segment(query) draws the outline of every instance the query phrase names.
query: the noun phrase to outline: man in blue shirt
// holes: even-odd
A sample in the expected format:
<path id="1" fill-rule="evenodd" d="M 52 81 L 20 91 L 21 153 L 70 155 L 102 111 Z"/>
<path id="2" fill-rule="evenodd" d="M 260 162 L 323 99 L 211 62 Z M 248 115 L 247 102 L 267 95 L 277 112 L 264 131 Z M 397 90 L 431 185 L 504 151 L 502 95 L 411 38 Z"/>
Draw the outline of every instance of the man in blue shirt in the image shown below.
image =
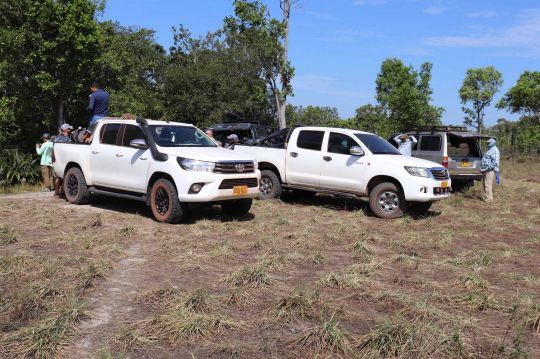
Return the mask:
<path id="1" fill-rule="evenodd" d="M 492 188 L 495 181 L 496 177 L 499 173 L 500 158 L 500 154 L 499 150 L 496 145 L 496 140 L 493 138 L 491 138 L 487 141 L 488 149 L 481 159 L 480 167 L 483 177 L 483 182 L 485 197 L 485 202 L 493 202 L 493 195 Z"/>
<path id="2" fill-rule="evenodd" d="M 89 103 L 88 110 L 92 113 L 89 125 L 90 126 L 96 123 L 100 119 L 108 115 L 109 95 L 106 91 L 102 89 L 97 81 L 92 84 L 90 89 L 92 93 L 89 97 Z"/>

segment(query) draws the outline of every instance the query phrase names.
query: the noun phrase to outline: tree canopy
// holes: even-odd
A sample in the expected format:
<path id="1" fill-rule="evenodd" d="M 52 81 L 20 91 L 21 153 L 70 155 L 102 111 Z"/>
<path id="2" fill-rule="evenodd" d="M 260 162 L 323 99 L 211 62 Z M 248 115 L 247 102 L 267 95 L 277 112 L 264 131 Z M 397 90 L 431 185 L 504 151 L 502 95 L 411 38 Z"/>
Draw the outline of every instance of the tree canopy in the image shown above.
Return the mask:
<path id="1" fill-rule="evenodd" d="M 502 98 L 497 105 L 498 108 L 506 108 L 514 113 L 520 113 L 532 116 L 537 116 L 540 122 L 540 71 L 525 71 L 519 78 L 515 86 L 512 87 Z"/>
<path id="2" fill-rule="evenodd" d="M 492 66 L 482 68 L 468 69 L 464 80 L 462 86 L 459 91 L 460 98 L 463 105 L 462 109 L 466 115 L 464 122 L 467 126 L 475 126 L 478 132 L 482 133 L 484 129 L 484 123 L 485 109 L 490 105 L 493 98 L 503 84 L 502 74 Z M 469 102 L 471 107 L 466 107 Z"/>
<path id="3" fill-rule="evenodd" d="M 426 63 L 422 64 L 419 72 L 415 70 L 412 66 L 405 66 L 401 60 L 394 58 L 389 58 L 382 63 L 381 68 L 376 80 L 376 98 L 394 130 L 402 131 L 424 125 L 435 125 L 440 124 L 440 120 L 443 110 L 445 109 L 431 105 L 432 97 L 431 99 L 432 91 L 429 84 L 431 77 L 432 63 Z"/>

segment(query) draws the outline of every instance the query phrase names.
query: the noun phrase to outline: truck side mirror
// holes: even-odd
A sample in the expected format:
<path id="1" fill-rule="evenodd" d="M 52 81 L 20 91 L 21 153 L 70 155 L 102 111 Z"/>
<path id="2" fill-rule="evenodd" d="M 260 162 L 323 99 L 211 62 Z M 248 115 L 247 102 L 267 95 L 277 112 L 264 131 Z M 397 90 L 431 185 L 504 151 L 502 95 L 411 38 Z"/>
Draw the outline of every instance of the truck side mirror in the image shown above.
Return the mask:
<path id="1" fill-rule="evenodd" d="M 350 149 L 350 154 L 354 156 L 364 156 L 365 154 L 364 150 L 361 147 L 357 146 L 352 146 Z"/>
<path id="2" fill-rule="evenodd" d="M 130 142 L 130 147 L 136 148 L 139 149 L 148 149 L 149 147 L 147 143 L 144 139 L 135 139 L 131 141 Z"/>

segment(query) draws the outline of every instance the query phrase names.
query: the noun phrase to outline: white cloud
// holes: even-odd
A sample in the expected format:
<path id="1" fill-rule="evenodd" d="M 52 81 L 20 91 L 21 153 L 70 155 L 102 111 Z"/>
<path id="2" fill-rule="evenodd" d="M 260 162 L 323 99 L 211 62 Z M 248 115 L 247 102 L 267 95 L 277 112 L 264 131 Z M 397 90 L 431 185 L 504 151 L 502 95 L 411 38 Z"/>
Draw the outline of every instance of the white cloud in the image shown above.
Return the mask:
<path id="1" fill-rule="evenodd" d="M 468 17 L 475 18 L 492 18 L 497 16 L 497 14 L 495 11 L 489 10 L 490 11 L 486 11 L 472 12 L 467 14 Z"/>
<path id="2" fill-rule="evenodd" d="M 521 17 L 521 19 L 516 25 L 501 29 L 489 29 L 467 35 L 453 35 L 427 38 L 426 42 L 431 45 L 441 47 L 459 47 L 482 48 L 515 49 L 520 49 L 520 57 L 524 52 L 529 54 L 529 57 L 540 57 L 540 10 L 529 11 L 527 15 Z"/>
<path id="3" fill-rule="evenodd" d="M 334 77 L 312 74 L 308 74 L 306 75 L 298 75 L 293 78 L 293 87 L 297 93 L 300 89 L 303 92 L 308 92 L 331 96 L 352 98 L 364 100 L 371 96 L 364 92 L 340 88 L 340 81 Z"/>
<path id="4" fill-rule="evenodd" d="M 436 6 L 433 6 L 423 9 L 423 12 L 430 15 L 440 15 L 446 12 L 447 8 L 446 7 Z"/>

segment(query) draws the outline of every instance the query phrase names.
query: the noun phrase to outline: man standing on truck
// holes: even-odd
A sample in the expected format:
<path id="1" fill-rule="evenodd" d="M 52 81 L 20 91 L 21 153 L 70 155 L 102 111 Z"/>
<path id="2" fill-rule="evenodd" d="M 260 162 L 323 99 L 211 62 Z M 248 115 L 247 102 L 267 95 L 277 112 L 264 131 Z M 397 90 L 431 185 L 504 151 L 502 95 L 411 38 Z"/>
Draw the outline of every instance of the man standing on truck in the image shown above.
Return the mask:
<path id="1" fill-rule="evenodd" d="M 496 140 L 493 138 L 491 138 L 487 141 L 488 149 L 481 159 L 480 170 L 483 176 L 484 198 L 485 202 L 493 202 L 493 192 L 492 190 L 495 180 L 499 173 L 500 158 L 500 154 L 499 150 L 496 145 Z"/>
<path id="2" fill-rule="evenodd" d="M 88 109 L 91 113 L 91 118 L 89 124 L 90 127 L 100 119 L 108 115 L 109 98 L 109 94 L 104 90 L 100 86 L 99 82 L 95 81 L 92 85 L 90 89 L 92 93 L 89 97 L 89 102 Z"/>
<path id="3" fill-rule="evenodd" d="M 413 136 L 409 136 L 408 134 L 402 134 L 395 137 L 394 136 L 394 141 L 398 144 L 398 149 L 402 155 L 408 156 L 412 156 L 412 147 L 417 143 L 417 139 Z"/>

